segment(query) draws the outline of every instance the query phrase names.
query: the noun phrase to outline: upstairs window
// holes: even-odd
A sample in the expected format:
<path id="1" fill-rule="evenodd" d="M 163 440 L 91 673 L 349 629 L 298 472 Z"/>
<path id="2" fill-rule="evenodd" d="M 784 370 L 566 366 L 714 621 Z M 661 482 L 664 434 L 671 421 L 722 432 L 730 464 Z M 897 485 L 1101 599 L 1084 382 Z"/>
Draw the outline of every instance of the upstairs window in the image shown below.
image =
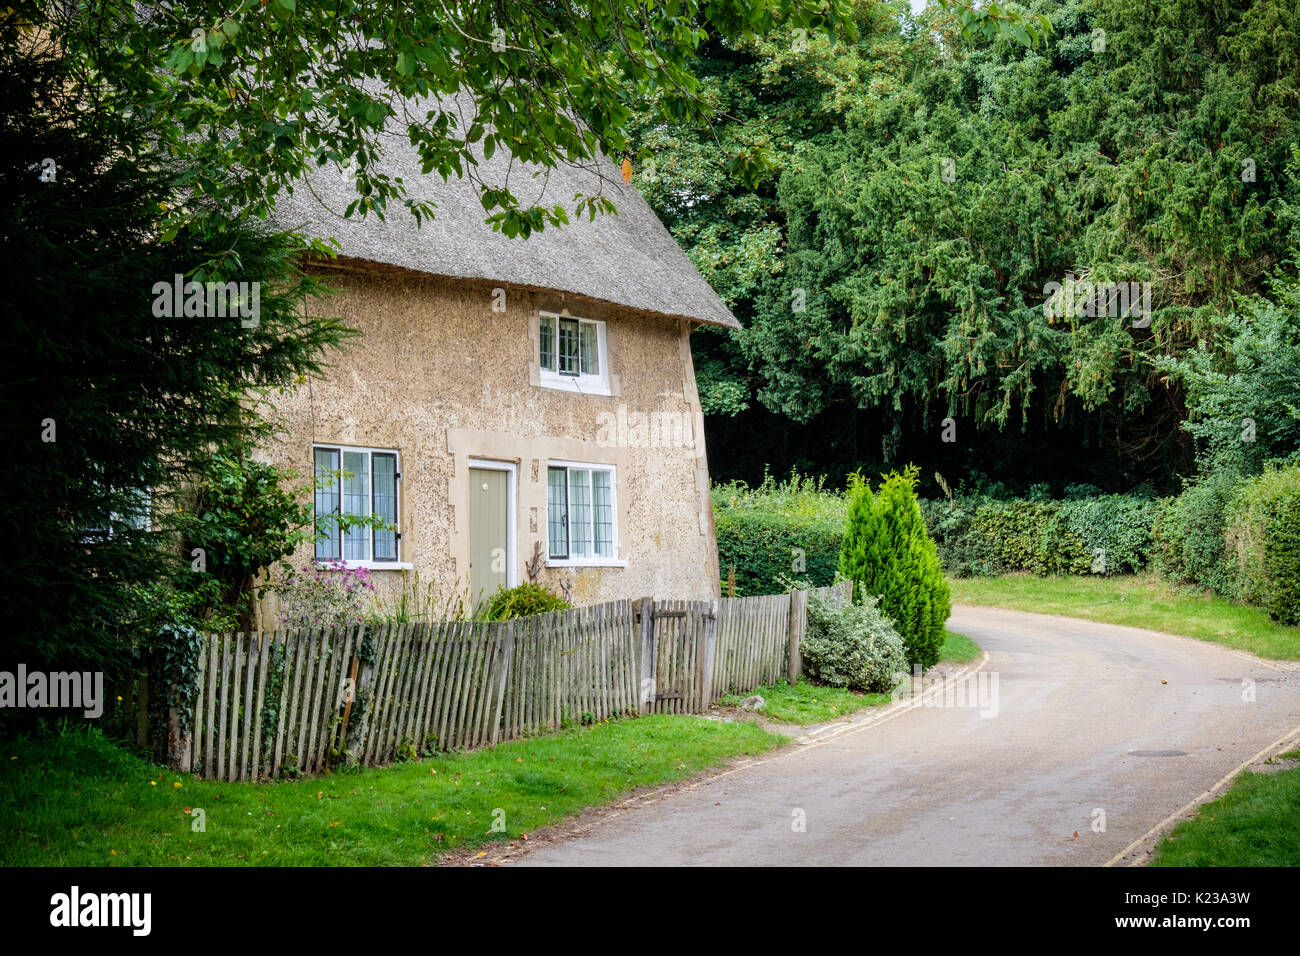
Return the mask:
<path id="1" fill-rule="evenodd" d="M 594 394 L 609 395 L 605 323 L 600 321 L 567 317 L 544 312 L 539 314 L 539 352 L 540 384 L 545 387 L 558 388 Z"/>
<path id="2" fill-rule="evenodd" d="M 315 550 L 316 560 L 370 563 L 396 563 L 399 559 L 400 533 L 397 529 L 399 465 L 398 453 L 394 450 L 332 446 L 314 447 L 314 463 L 316 479 L 315 516 L 318 537 Z M 367 517 L 376 516 L 392 530 L 382 530 L 369 527 L 341 528 L 340 516 Z"/>

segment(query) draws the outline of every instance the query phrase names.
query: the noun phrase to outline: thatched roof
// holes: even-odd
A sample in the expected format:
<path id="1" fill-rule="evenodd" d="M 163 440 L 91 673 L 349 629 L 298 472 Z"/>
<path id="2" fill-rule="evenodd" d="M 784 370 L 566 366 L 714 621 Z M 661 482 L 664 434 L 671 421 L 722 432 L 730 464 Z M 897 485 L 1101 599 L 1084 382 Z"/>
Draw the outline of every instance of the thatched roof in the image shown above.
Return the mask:
<path id="1" fill-rule="evenodd" d="M 421 174 L 418 153 L 399 122 L 384 135 L 380 172 L 402 177 L 410 198 L 435 203 L 435 219 L 417 227 L 414 217 L 400 202 L 390 201 L 383 222 L 376 217 L 341 219 L 341 214 L 357 195 L 352 181 L 331 164 L 312 171 L 306 185 L 278 198 L 273 218 L 280 227 L 303 228 L 309 235 L 339 240 L 340 255 L 434 275 L 481 280 L 575 294 L 637 309 L 730 328 L 741 327 L 633 186 L 622 182 L 620 169 L 607 160 L 600 163 L 601 172 L 564 166 L 538 176 L 500 149 L 489 162 L 480 159 L 477 176 L 494 187 L 506 182 L 524 207 L 535 203 L 564 206 L 571 223 L 559 228 L 549 226 L 526 239 L 508 238 L 488 227 L 476 184 L 468 180 Z M 617 214 L 574 217 L 574 193 L 595 194 L 600 188 L 617 207 Z"/>

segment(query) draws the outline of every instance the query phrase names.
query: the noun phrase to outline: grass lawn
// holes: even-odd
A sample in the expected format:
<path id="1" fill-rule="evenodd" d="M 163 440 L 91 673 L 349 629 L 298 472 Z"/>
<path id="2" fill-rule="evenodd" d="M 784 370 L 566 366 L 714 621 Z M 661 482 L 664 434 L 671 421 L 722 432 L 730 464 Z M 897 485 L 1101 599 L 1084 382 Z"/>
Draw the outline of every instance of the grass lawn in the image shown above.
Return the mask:
<path id="1" fill-rule="evenodd" d="M 1300 866 L 1300 765 L 1272 773 L 1243 773 L 1221 797 L 1201 807 L 1195 818 L 1181 823 L 1159 844 L 1151 866 Z M 1300 757 L 1300 752 L 1293 751 L 1273 759 L 1279 763 L 1295 763 Z"/>
<path id="2" fill-rule="evenodd" d="M 973 662 L 981 656 L 982 650 L 974 641 L 967 637 L 950 631 L 945 631 L 946 637 L 945 643 L 941 649 L 940 662 L 959 665 Z"/>
<path id="3" fill-rule="evenodd" d="M 767 719 L 781 723 L 804 724 L 825 723 L 848 715 L 865 708 L 889 703 L 893 697 L 887 693 L 866 694 L 825 685 L 814 684 L 802 678 L 794 687 L 783 680 L 771 685 L 763 685 L 750 692 L 763 697 L 765 702 L 761 712 Z M 976 643 L 965 636 L 946 631 L 946 640 L 941 652 L 941 662 L 964 664 L 977 660 L 982 652 Z M 719 703 L 725 706 L 739 706 L 748 695 L 731 694 L 721 699 Z"/>
<path id="4" fill-rule="evenodd" d="M 1177 588 L 1155 575 L 1038 577 L 1027 574 L 963 579 L 949 578 L 953 603 L 996 607 L 1081 618 L 1107 623 L 1139 627 L 1215 642 L 1269 659 L 1300 660 L 1300 627 L 1282 625 L 1269 619 L 1264 610 L 1238 605 L 1211 593 Z"/>
<path id="5" fill-rule="evenodd" d="M 474 752 L 304 780 L 259 785 L 210 782 L 162 770 L 130 755 L 96 733 L 80 729 L 55 737 L 6 743 L 0 747 L 0 861 L 5 866 L 194 865 L 336 866 L 341 865 L 422 865 L 446 850 L 517 838 L 591 806 L 606 804 L 639 787 L 681 779 L 733 757 L 763 753 L 787 741 L 750 723 L 727 724 L 689 716 L 655 715 L 567 730 Z M 195 833 L 190 807 L 204 810 L 206 831 Z M 504 832 L 492 832 L 494 819 L 504 821 Z"/>

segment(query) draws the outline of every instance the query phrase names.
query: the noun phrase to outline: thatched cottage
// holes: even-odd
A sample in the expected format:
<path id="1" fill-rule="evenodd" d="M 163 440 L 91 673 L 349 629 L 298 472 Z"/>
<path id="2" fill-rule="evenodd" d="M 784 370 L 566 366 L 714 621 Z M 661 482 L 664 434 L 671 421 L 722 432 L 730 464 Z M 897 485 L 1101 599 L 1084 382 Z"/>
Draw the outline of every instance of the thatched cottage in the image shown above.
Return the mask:
<path id="1" fill-rule="evenodd" d="M 316 493 L 317 515 L 379 513 L 397 530 L 334 532 L 296 557 L 299 565 L 336 560 L 370 568 L 380 589 L 395 591 L 412 572 L 441 595 L 478 596 L 534 578 L 578 604 L 638 596 L 702 599 L 720 594 L 701 412 L 691 359 L 690 334 L 701 323 L 736 329 L 737 322 L 642 199 L 611 164 L 591 171 L 563 168 L 538 177 L 499 155 L 478 169 L 483 181 L 508 182 L 522 202 L 572 205 L 574 194 L 604 190 L 619 212 L 513 240 L 488 227 L 474 183 L 419 173 L 418 157 L 402 132 L 386 144 L 383 171 L 403 177 L 410 196 L 436 203 L 436 219 L 419 226 L 404 208 L 391 208 L 385 220 L 339 218 L 355 194 L 352 182 L 332 166 L 319 171 L 276 210 L 278 223 L 339 241 L 338 259 L 317 263 L 341 293 L 317 305 L 364 332 L 326 375 L 276 402 L 288 436 L 266 449 L 271 461 L 327 477 Z"/>

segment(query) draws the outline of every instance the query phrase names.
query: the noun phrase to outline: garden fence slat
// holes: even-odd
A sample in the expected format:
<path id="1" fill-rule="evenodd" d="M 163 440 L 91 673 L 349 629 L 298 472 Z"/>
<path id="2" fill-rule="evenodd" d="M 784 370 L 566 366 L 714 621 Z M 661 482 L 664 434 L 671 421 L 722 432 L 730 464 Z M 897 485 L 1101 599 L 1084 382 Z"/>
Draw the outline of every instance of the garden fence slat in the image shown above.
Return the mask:
<path id="1" fill-rule="evenodd" d="M 444 634 L 448 644 L 448 666 L 438 713 L 438 745 L 440 750 L 448 750 L 448 728 L 452 704 L 458 691 L 459 675 L 463 662 L 464 647 L 460 639 L 461 624 L 456 623 L 444 624 Z"/>
<path id="2" fill-rule="evenodd" d="M 270 776 L 274 779 L 279 776 L 283 752 L 289 697 L 292 657 L 294 641 L 294 631 L 285 632 L 282 652 L 281 689 Z"/>
<path id="3" fill-rule="evenodd" d="M 413 702 L 411 722 L 409 732 L 419 753 L 423 753 L 425 746 L 424 730 L 426 706 L 432 690 L 432 678 L 436 646 L 434 629 L 426 622 L 421 622 L 421 648 L 420 665 L 416 687 L 416 696 Z"/>
<path id="4" fill-rule="evenodd" d="M 448 646 L 445 625 L 431 622 L 427 625 L 431 650 L 431 670 L 427 681 L 428 687 L 426 698 L 423 705 L 421 723 L 418 731 L 422 741 L 431 742 L 434 748 L 438 748 L 436 720 L 438 703 L 443 697 L 442 689 L 444 685 Z"/>
<path id="5" fill-rule="evenodd" d="M 409 685 L 413 663 L 413 650 L 416 637 L 414 625 L 408 623 L 401 626 L 401 637 L 394 678 L 394 683 L 390 691 L 390 702 L 387 713 L 386 727 L 382 744 L 382 751 L 385 756 L 396 754 L 403 743 L 400 733 L 405 711 L 405 694 Z"/>
<path id="6" fill-rule="evenodd" d="M 222 634 L 221 682 L 221 701 L 219 711 L 219 716 L 217 766 L 217 780 L 225 780 L 226 762 L 225 758 L 226 734 L 229 711 L 229 695 L 231 655 L 229 645 L 232 636 L 228 634 Z"/>
<path id="7" fill-rule="evenodd" d="M 196 649 L 197 687 L 190 719 L 191 736 L 177 745 L 189 749 L 191 771 L 213 780 L 257 781 L 324 772 L 342 758 L 369 766 L 386 764 L 410 749 L 460 750 L 488 746 L 587 719 L 600 722 L 633 713 L 700 713 L 722 696 L 797 676 L 799 641 L 806 627 L 806 600 L 812 596 L 839 604 L 849 599 L 843 583 L 807 592 L 696 601 L 615 601 L 507 621 L 390 623 L 365 631 L 359 626 L 287 628 L 271 632 L 205 634 Z"/>
<path id="8" fill-rule="evenodd" d="M 269 650 L 272 635 L 259 631 L 257 649 L 258 654 L 257 673 L 257 681 L 253 722 L 251 769 L 253 781 L 261 780 L 261 764 L 263 730 L 262 725 Z"/>
<path id="9" fill-rule="evenodd" d="M 376 670 L 375 690 L 372 700 L 371 715 L 366 727 L 366 744 L 364 762 L 369 763 L 380 758 L 379 741 L 382 736 L 383 723 L 395 654 L 397 649 L 400 625 L 390 624 L 383 627 L 383 655 Z"/>
<path id="10" fill-rule="evenodd" d="M 217 670 L 220 658 L 220 634 L 209 635 L 207 668 L 206 717 L 204 732 L 203 768 L 204 778 L 211 779 L 215 778 L 214 723 L 216 716 Z"/>
<path id="11" fill-rule="evenodd" d="M 450 750 L 454 749 L 458 710 L 462 707 L 467 673 L 472 646 L 469 624 L 456 624 L 454 629 L 457 646 L 457 659 L 453 690 L 448 699 L 444 739 L 445 743 L 444 749 Z"/>
<path id="12" fill-rule="evenodd" d="M 253 665 L 253 651 L 256 639 L 255 633 L 241 635 L 238 653 L 242 658 L 244 689 L 241 699 L 243 703 L 243 724 L 239 748 L 238 779 L 242 782 L 247 780 L 250 751 L 250 741 L 252 721 L 252 695 L 256 670 Z"/>
<path id="13" fill-rule="evenodd" d="M 285 766 L 298 767 L 299 753 L 294 742 L 300 717 L 305 653 L 310 631 L 302 627 L 296 634 L 293 664 L 293 684 L 289 696 L 289 713 L 285 733 L 284 752 Z"/>

